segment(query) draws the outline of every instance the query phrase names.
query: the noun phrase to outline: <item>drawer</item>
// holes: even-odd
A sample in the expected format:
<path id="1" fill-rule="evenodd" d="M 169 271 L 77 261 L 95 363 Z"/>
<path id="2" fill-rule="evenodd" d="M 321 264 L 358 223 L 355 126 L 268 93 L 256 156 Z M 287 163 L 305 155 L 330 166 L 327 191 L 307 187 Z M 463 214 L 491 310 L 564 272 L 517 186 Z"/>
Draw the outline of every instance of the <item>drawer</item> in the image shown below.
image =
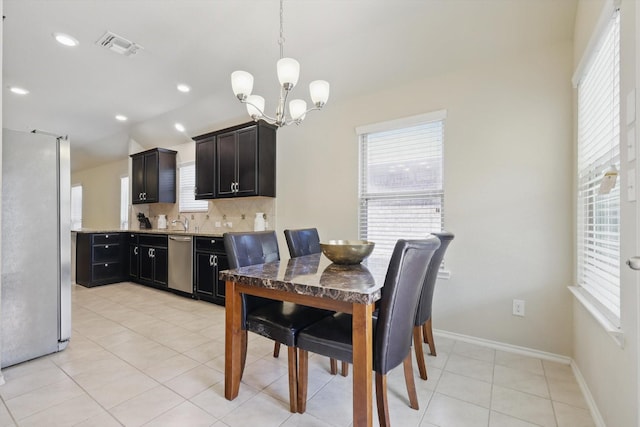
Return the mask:
<path id="1" fill-rule="evenodd" d="M 93 265 L 92 270 L 93 281 L 110 280 L 121 276 L 121 263 L 117 262 L 112 263 L 102 263 Z"/>
<path id="2" fill-rule="evenodd" d="M 93 262 L 99 262 L 118 261 L 121 255 L 120 245 L 117 243 L 114 244 L 96 245 L 93 246 Z"/>
<path id="3" fill-rule="evenodd" d="M 225 253 L 224 243 L 223 238 L 207 237 L 195 237 L 195 247 L 196 251 L 203 251 L 210 252 Z"/>
<path id="4" fill-rule="evenodd" d="M 118 243 L 121 237 L 119 233 L 111 233 L 107 234 L 93 234 L 92 237 L 92 241 L 93 245 L 100 244 Z"/>
<path id="5" fill-rule="evenodd" d="M 160 235 L 138 234 L 138 241 L 140 245 L 150 246 L 157 247 L 167 247 L 168 243 L 167 235 Z"/>

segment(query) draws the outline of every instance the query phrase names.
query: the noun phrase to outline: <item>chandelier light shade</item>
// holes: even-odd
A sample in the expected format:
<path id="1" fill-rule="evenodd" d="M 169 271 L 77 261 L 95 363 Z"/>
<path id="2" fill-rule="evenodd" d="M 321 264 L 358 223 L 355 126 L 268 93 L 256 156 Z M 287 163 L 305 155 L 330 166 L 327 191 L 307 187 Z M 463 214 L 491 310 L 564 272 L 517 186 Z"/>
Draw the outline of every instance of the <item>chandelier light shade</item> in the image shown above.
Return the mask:
<path id="1" fill-rule="evenodd" d="M 265 114 L 265 101 L 263 97 L 252 94 L 254 77 L 251 73 L 242 70 L 234 71 L 231 75 L 232 90 L 239 101 L 246 104 L 248 114 L 256 121 L 262 120 L 280 127 L 295 123 L 300 124 L 304 119 L 309 111 L 319 110 L 327 103 L 329 96 L 330 86 L 328 82 L 323 80 L 315 80 L 310 83 L 309 89 L 313 107 L 307 110 L 307 101 L 296 99 L 290 101 L 287 115 L 287 99 L 290 92 L 297 84 L 300 76 L 300 65 L 298 61 L 292 58 L 284 57 L 283 53 L 284 47 L 283 24 L 283 0 L 280 0 L 280 37 L 278 41 L 280 48 L 280 58 L 277 62 L 277 74 L 280 85 L 280 94 L 276 111 L 275 117 L 271 117 Z"/>

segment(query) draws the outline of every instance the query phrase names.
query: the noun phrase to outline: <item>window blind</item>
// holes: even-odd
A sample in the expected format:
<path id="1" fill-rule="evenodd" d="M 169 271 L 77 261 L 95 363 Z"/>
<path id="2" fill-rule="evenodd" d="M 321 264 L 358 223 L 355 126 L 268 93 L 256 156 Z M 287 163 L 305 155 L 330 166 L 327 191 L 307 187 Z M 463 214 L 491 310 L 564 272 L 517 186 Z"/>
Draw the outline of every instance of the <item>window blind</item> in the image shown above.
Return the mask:
<path id="1" fill-rule="evenodd" d="M 413 239 L 426 237 L 430 232 L 442 230 L 444 213 L 443 166 L 444 114 L 439 119 L 383 130 L 361 133 L 360 138 L 360 186 L 359 237 L 364 240 L 374 241 L 376 245 L 373 257 L 390 258 L 396 241 L 402 238 Z"/>
<path id="2" fill-rule="evenodd" d="M 599 47 L 595 51 L 578 84 L 578 207 L 577 214 L 578 258 L 577 273 L 578 283 L 594 300 L 608 318 L 618 325 L 620 316 L 620 259 L 619 246 L 620 187 L 618 182 L 609 194 L 599 195 L 598 191 L 604 174 L 613 164 L 619 171 L 620 107 L 620 89 L 619 14 L 617 10 L 601 37 Z"/>
<path id="3" fill-rule="evenodd" d="M 179 166 L 179 212 L 204 212 L 208 211 L 208 204 L 207 200 L 196 200 L 194 195 L 195 185 L 195 163 L 186 163 Z"/>
<path id="4" fill-rule="evenodd" d="M 76 185 L 71 187 L 71 230 L 78 230 L 82 228 L 82 185 Z"/>

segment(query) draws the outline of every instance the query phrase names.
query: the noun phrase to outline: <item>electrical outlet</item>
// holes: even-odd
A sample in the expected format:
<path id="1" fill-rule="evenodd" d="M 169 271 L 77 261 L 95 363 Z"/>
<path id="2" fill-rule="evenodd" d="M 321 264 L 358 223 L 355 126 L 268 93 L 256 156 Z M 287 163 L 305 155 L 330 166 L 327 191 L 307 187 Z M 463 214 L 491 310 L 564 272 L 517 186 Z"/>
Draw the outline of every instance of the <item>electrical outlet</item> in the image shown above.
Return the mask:
<path id="1" fill-rule="evenodd" d="M 525 302 L 524 300 L 520 300 L 514 299 L 513 302 L 513 315 L 518 316 L 524 317 L 525 315 Z"/>

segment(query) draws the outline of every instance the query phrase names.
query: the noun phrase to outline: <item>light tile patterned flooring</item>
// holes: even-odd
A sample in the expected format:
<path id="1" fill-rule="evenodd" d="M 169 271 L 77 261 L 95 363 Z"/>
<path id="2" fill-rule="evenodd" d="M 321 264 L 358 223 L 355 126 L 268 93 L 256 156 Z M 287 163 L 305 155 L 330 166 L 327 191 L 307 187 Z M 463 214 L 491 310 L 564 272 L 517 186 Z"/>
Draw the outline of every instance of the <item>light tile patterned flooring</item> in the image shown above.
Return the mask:
<path id="1" fill-rule="evenodd" d="M 0 386 L 0 426 L 122 426 L 294 426 L 325 427 L 351 425 L 351 377 L 331 376 L 328 372 L 328 359 L 318 356 L 310 357 L 309 396 L 306 414 L 291 414 L 288 409 L 286 351 L 278 360 L 272 357 L 272 342 L 250 333 L 248 358 L 239 396 L 233 402 L 224 399 L 224 308 L 129 283 L 87 289 L 73 285 L 73 337 L 65 351 L 2 370 L 7 384 Z M 429 380 L 423 381 L 416 377 L 420 406 L 418 411 L 409 409 L 401 366 L 389 374 L 388 385 L 391 419 L 394 426 L 430 426 L 455 427 L 594 426 L 593 421 L 569 366 L 517 355 L 436 336 L 438 357 L 427 356 Z M 378 425 L 374 401 L 374 424 Z"/>

